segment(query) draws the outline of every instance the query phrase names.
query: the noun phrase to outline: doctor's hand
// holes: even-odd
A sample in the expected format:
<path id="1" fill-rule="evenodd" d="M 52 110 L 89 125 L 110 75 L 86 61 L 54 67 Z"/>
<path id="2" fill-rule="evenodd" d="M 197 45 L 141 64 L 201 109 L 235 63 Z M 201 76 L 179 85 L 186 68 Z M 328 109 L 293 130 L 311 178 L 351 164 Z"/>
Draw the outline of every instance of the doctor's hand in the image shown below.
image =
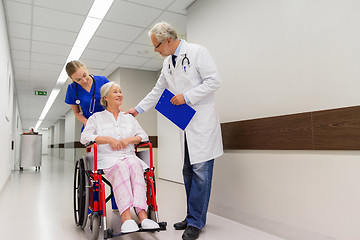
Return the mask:
<path id="1" fill-rule="evenodd" d="M 170 102 L 175 105 L 180 105 L 185 104 L 185 99 L 183 95 L 184 94 L 179 94 L 175 95 L 175 96 L 171 98 Z"/>
<path id="2" fill-rule="evenodd" d="M 130 114 L 134 116 L 135 118 L 138 114 L 138 113 L 136 109 L 134 108 L 132 108 L 128 110 L 125 114 Z"/>

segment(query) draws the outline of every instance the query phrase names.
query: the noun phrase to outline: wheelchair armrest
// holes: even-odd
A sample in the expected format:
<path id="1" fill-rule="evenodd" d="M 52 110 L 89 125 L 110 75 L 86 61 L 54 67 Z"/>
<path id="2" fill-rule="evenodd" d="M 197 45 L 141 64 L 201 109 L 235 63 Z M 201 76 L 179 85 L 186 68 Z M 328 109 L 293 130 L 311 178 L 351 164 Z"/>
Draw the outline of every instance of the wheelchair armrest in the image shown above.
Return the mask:
<path id="1" fill-rule="evenodd" d="M 86 142 L 85 147 L 90 147 L 94 144 L 96 144 L 96 142 L 95 141 L 91 141 L 87 143 Z"/>
<path id="2" fill-rule="evenodd" d="M 147 147 L 152 147 L 152 145 L 151 141 L 143 141 L 145 142 L 141 142 L 135 146 L 135 148 L 144 147 L 149 146 Z"/>

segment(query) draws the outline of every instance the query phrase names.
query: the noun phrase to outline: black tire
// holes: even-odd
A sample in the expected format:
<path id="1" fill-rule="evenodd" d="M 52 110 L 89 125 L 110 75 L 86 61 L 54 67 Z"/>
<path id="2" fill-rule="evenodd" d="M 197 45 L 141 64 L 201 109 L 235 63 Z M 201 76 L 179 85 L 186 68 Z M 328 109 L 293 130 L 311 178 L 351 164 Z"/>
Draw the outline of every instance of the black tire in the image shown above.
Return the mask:
<path id="1" fill-rule="evenodd" d="M 91 240 L 97 240 L 99 236 L 100 231 L 101 221 L 100 215 L 96 214 L 94 214 L 91 219 L 92 223 L 91 232 L 92 230 Z"/>
<path id="2" fill-rule="evenodd" d="M 87 185 L 88 179 L 85 170 L 84 166 L 84 162 L 82 158 L 81 158 L 76 161 L 75 165 L 74 180 L 74 191 L 73 195 L 74 199 L 74 216 L 76 225 L 83 229 L 86 226 L 88 213 L 89 197 L 89 191 Z"/>
<path id="3" fill-rule="evenodd" d="M 153 205 L 149 205 L 147 210 L 147 214 L 148 218 L 157 222 L 158 220 L 157 218 L 156 220 L 156 215 L 154 210 L 154 206 Z M 154 191 L 152 191 L 151 187 L 150 190 L 150 197 L 156 197 L 156 187 L 155 178 L 152 178 L 154 186 Z"/>

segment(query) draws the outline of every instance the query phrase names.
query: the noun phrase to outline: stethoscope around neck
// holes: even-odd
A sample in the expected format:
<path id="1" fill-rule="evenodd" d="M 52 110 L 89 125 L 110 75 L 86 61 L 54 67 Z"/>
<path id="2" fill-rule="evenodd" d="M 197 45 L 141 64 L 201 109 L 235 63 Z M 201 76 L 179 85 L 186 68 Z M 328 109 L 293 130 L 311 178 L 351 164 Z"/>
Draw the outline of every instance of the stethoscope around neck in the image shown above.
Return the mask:
<path id="1" fill-rule="evenodd" d="M 93 93 L 91 97 L 89 108 L 89 112 L 90 114 L 94 113 L 96 101 L 96 83 L 93 77 L 91 76 L 93 80 L 94 88 Z M 81 101 L 78 98 L 77 89 L 77 85 L 79 84 L 75 84 L 75 92 L 76 98 L 75 103 L 78 105 L 80 105 Z"/>
<path id="2" fill-rule="evenodd" d="M 184 54 L 184 56 L 181 62 L 183 70 L 184 70 L 185 73 L 187 68 L 186 65 L 189 67 L 190 65 L 190 61 L 188 57 L 187 58 L 187 54 Z M 172 74 L 171 68 L 169 63 L 169 73 Z"/>

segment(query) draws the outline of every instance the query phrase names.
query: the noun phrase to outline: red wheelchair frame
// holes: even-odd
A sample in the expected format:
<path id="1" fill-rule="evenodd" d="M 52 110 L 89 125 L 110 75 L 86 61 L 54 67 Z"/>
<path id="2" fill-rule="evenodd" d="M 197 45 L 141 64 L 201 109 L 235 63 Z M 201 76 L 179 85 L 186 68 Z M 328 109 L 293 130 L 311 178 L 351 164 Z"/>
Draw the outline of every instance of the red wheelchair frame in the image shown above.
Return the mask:
<path id="1" fill-rule="evenodd" d="M 106 178 L 102 176 L 103 172 L 99 169 L 97 169 L 97 145 L 95 142 L 91 142 L 87 147 L 87 156 L 79 159 L 75 163 L 74 186 L 74 215 L 76 225 L 83 229 L 85 228 L 88 216 L 90 220 L 90 229 L 92 233 L 92 239 L 98 239 L 101 223 L 103 223 L 104 235 L 104 239 L 120 236 L 123 233 L 114 233 L 111 228 L 107 228 L 106 217 L 106 204 L 111 198 L 112 202 L 112 208 L 117 209 L 113 194 L 111 184 Z M 153 151 L 151 142 L 143 142 L 136 146 L 136 154 L 140 156 L 143 151 L 137 151 L 139 148 L 148 147 L 149 155 L 149 168 L 146 169 L 144 175 L 147 188 L 147 203 L 148 207 L 147 214 L 149 218 L 155 221 L 159 224 L 160 228 L 155 230 L 149 230 L 152 232 L 166 230 L 167 222 L 159 222 L 158 211 L 155 194 L 155 182 L 153 160 Z M 105 186 L 105 182 L 111 189 L 110 194 L 106 199 Z M 93 148 L 93 160 L 89 156 L 91 152 L 91 148 Z M 141 229 L 138 231 L 150 231 Z M 100 220 L 102 216 L 103 221 Z"/>

